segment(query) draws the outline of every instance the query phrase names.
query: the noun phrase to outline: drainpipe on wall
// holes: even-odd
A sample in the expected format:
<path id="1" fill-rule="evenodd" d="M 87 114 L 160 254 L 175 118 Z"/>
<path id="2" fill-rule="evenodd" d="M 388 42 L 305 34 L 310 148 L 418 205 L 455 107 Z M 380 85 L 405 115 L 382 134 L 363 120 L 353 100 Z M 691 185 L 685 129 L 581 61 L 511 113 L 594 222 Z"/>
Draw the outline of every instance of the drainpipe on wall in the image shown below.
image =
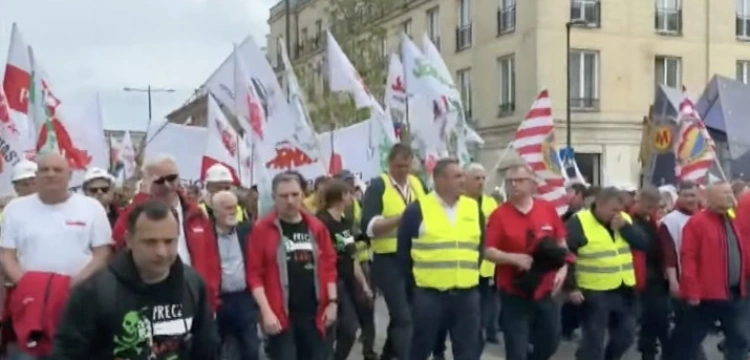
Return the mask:
<path id="1" fill-rule="evenodd" d="M 710 56 L 711 52 L 710 47 L 710 37 L 711 33 L 710 29 L 711 25 L 711 12 L 710 14 L 711 6 L 711 0 L 705 0 L 705 82 L 707 85 L 710 80 Z"/>

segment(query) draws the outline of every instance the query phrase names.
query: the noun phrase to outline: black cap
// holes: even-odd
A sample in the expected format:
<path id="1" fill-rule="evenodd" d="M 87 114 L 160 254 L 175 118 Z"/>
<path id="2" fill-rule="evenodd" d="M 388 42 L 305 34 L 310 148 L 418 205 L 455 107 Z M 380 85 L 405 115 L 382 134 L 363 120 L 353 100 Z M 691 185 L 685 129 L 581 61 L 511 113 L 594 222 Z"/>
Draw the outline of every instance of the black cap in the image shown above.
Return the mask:
<path id="1" fill-rule="evenodd" d="M 337 180 L 338 179 L 346 181 L 353 181 L 357 178 L 356 177 L 351 171 L 344 169 L 334 176 Z"/>

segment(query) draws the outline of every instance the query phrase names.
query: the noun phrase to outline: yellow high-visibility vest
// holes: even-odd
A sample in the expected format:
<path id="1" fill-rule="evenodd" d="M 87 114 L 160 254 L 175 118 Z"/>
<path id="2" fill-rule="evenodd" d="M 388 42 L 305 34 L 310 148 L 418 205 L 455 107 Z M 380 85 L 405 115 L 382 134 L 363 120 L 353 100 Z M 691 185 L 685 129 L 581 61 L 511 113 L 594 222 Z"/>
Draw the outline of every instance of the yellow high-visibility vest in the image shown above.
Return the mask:
<path id="1" fill-rule="evenodd" d="M 410 187 L 410 199 L 404 199 L 397 188 L 391 182 L 389 175 L 383 173 L 382 177 L 385 188 L 382 197 L 383 209 L 380 215 L 387 218 L 397 216 L 403 213 L 408 203 L 416 200 L 420 200 L 425 197 L 424 189 L 418 178 L 412 175 L 408 175 L 408 183 Z M 395 253 L 397 248 L 396 229 L 389 234 L 384 236 L 371 239 L 371 244 L 373 252 L 377 254 L 386 254 Z"/>
<path id="2" fill-rule="evenodd" d="M 479 221 L 479 206 L 475 200 L 465 196 L 461 196 L 457 204 L 455 221 L 451 222 L 447 215 L 436 194 L 434 192 L 418 200 L 423 219 L 422 224 L 424 231 L 422 235 L 412 241 L 411 254 L 413 265 L 413 272 L 415 283 L 418 287 L 441 290 L 458 289 L 467 289 L 477 286 L 479 282 L 479 248 L 481 244 L 481 225 Z"/>
<path id="3" fill-rule="evenodd" d="M 317 194 L 314 193 L 304 199 L 303 200 L 303 205 L 310 213 L 315 214 L 318 212 L 318 203 Z"/>
<path id="4" fill-rule="evenodd" d="M 486 195 L 482 195 L 482 200 L 481 209 L 484 216 L 485 226 L 489 218 L 492 213 L 498 206 L 498 205 L 494 198 Z M 480 276 L 486 278 L 494 276 L 496 267 L 494 263 L 487 260 L 483 260 L 480 267 Z"/>
<path id="5" fill-rule="evenodd" d="M 236 207 L 236 216 L 238 223 L 244 221 L 245 218 L 244 213 L 242 209 L 238 204 Z M 206 203 L 200 203 L 199 206 L 203 211 L 206 214 L 208 214 L 207 207 Z"/>
<path id="6" fill-rule="evenodd" d="M 575 269 L 578 288 L 597 291 L 604 291 L 616 289 L 623 285 L 634 286 L 636 282 L 632 253 L 628 244 L 618 231 L 614 231 L 614 242 L 607 228 L 596 219 L 591 210 L 583 210 L 576 214 L 581 224 L 584 235 L 587 241 L 586 245 L 578 249 L 577 259 Z M 628 223 L 632 223 L 631 217 L 624 212 L 620 214 Z"/>

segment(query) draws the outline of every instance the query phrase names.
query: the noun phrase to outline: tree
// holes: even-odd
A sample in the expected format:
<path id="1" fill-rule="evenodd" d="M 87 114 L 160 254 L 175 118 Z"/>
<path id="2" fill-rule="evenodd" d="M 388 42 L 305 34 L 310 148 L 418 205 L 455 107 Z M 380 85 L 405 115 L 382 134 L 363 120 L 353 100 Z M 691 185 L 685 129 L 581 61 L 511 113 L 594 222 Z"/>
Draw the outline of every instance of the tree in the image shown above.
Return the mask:
<path id="1" fill-rule="evenodd" d="M 387 74 L 388 56 L 385 47 L 388 31 L 385 20 L 403 5 L 403 0 L 327 0 L 328 4 L 326 11 L 329 29 L 343 50 L 358 71 L 362 79 L 374 96 L 379 99 L 383 97 Z M 326 80 L 322 95 L 315 98 L 308 98 L 312 119 L 317 131 L 326 131 L 336 127 L 343 127 L 369 119 L 369 111 L 357 110 L 353 100 L 349 95 L 330 92 Z M 315 66 L 323 66 L 322 76 L 327 78 L 326 64 L 322 62 L 313 66 L 299 66 L 295 69 L 304 88 L 314 87 L 314 77 L 308 75 L 310 71 L 318 71 Z"/>

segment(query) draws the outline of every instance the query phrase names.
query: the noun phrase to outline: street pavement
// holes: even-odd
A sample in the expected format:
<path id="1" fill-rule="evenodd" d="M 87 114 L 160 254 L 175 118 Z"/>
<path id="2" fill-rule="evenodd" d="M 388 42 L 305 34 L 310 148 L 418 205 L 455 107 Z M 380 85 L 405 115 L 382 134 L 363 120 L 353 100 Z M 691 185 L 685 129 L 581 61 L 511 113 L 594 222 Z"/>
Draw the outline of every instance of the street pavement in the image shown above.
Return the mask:
<path id="1" fill-rule="evenodd" d="M 388 322 L 388 313 L 382 298 L 379 298 L 376 303 L 376 327 L 377 331 L 376 346 L 376 351 L 379 352 L 382 348 L 385 338 L 385 332 Z M 575 360 L 574 354 L 577 344 L 570 342 L 562 342 L 560 348 L 552 360 Z M 705 348 L 708 360 L 719 360 L 723 358 L 722 354 L 717 351 L 716 344 L 720 338 L 717 336 L 711 336 L 703 343 Z M 496 345 L 488 344 L 482 356 L 481 360 L 505 360 L 504 351 L 501 345 Z M 633 349 L 621 360 L 640 360 L 641 358 L 639 353 Z M 349 360 L 357 360 L 362 359 L 360 346 L 358 344 L 350 356 Z M 450 352 L 449 344 L 446 353 L 446 359 L 452 359 Z"/>

